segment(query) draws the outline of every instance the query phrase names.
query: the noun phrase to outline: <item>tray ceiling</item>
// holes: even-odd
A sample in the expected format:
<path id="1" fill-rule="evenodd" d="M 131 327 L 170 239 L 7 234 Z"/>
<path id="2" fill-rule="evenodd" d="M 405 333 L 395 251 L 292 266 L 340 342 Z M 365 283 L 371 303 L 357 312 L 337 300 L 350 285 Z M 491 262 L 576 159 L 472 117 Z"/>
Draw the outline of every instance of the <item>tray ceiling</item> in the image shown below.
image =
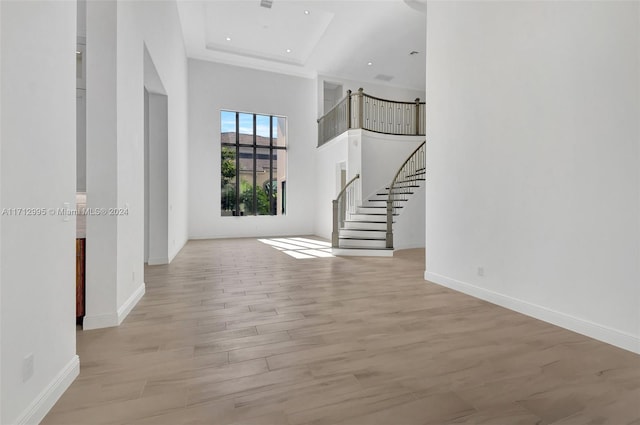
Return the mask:
<path id="1" fill-rule="evenodd" d="M 425 77 L 426 18 L 414 6 L 401 0 L 345 0 L 339 1 L 273 0 L 271 7 L 262 7 L 259 0 L 180 0 L 178 6 L 188 57 L 308 77 L 319 74 L 363 81 L 382 83 L 377 75 L 392 77 L 386 84 L 409 88 L 424 89 Z"/>

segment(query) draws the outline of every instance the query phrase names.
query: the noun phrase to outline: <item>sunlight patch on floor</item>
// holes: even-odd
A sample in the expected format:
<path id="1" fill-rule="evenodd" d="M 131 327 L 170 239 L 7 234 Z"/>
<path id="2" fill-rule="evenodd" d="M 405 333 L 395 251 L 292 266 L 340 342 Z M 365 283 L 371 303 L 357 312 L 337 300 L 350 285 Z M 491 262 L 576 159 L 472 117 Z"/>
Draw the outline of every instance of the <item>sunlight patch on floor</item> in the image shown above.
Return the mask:
<path id="1" fill-rule="evenodd" d="M 271 246 L 280 251 L 297 259 L 325 258 L 330 257 L 334 257 L 331 252 L 331 244 L 328 242 L 304 238 L 297 237 L 293 238 L 281 238 L 259 239 L 257 240 Z"/>

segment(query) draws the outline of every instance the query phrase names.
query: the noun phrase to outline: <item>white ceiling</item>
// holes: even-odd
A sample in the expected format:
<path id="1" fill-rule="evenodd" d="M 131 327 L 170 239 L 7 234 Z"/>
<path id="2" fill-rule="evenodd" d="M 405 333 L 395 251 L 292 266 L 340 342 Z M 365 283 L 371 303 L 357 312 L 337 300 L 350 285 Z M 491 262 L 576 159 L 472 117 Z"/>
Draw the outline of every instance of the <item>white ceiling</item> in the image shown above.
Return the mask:
<path id="1" fill-rule="evenodd" d="M 260 7 L 260 0 L 178 0 L 178 6 L 188 57 L 314 78 L 318 74 L 355 80 L 425 90 L 425 77 L 426 19 L 420 8 L 424 0 L 314 0 L 274 0 L 271 9 Z M 387 83 L 376 78 L 379 74 L 394 77 Z M 410 56 L 411 50 L 420 53 Z"/>

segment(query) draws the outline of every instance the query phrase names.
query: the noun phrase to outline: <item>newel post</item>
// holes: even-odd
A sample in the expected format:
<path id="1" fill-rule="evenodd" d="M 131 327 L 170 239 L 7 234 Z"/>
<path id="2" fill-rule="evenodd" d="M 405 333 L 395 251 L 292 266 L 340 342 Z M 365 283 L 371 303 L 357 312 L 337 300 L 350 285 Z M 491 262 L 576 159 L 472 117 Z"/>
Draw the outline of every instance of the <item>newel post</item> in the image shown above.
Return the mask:
<path id="1" fill-rule="evenodd" d="M 419 126 L 420 116 L 420 98 L 416 98 L 415 101 L 416 106 L 415 113 L 415 134 L 418 135 L 420 134 L 419 130 L 420 130 Z"/>
<path id="2" fill-rule="evenodd" d="M 339 208 L 338 203 L 339 202 L 337 199 L 332 201 L 333 213 L 333 218 L 332 241 L 332 248 L 339 248 L 339 225 L 338 212 Z"/>
<path id="3" fill-rule="evenodd" d="M 350 129 L 352 124 L 351 121 L 351 102 L 352 92 L 349 88 L 349 90 L 347 90 L 347 102 L 346 106 L 347 122 L 347 129 Z"/>
<path id="4" fill-rule="evenodd" d="M 393 220 L 393 202 L 391 199 L 387 199 L 387 209 L 386 213 L 387 217 L 386 236 L 386 248 L 393 249 L 393 232 L 392 228 Z M 393 188 L 388 189 L 391 191 Z"/>
<path id="5" fill-rule="evenodd" d="M 358 127 L 356 128 L 364 128 L 363 121 L 363 103 L 364 105 L 363 99 L 364 97 L 363 88 L 359 88 L 358 91 L 359 98 L 358 101 Z"/>

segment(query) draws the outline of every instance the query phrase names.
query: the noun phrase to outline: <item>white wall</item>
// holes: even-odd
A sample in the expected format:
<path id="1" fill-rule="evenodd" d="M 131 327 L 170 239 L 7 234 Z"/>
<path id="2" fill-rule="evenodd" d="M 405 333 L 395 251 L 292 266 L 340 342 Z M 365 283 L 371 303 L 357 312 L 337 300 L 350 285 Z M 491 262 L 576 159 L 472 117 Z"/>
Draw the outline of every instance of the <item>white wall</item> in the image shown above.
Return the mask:
<path id="1" fill-rule="evenodd" d="M 404 162 L 425 139 L 425 136 L 399 136 L 387 135 L 366 131 L 362 131 L 362 144 L 361 148 L 362 156 L 361 176 L 362 180 L 362 196 L 365 200 L 383 188 L 390 184 L 395 175 Z"/>
<path id="2" fill-rule="evenodd" d="M 346 97 L 347 90 L 351 90 L 354 94 L 359 88 L 363 88 L 365 93 L 375 97 L 391 100 L 413 102 L 416 98 L 420 98 L 423 102 L 425 99 L 425 92 L 419 90 L 402 88 L 387 84 L 375 84 L 336 77 L 323 75 L 319 75 L 317 79 L 317 95 L 318 97 L 316 114 L 318 118 L 324 115 L 324 82 L 326 81 L 335 84 L 341 84 L 343 87 L 343 92 L 337 95 L 336 101 Z"/>
<path id="3" fill-rule="evenodd" d="M 107 2 L 93 1 L 87 3 L 88 97 L 88 133 L 91 131 L 91 119 L 106 112 L 115 113 L 115 125 L 112 121 L 106 129 L 111 140 L 100 149 L 110 149 L 109 164 L 105 166 L 105 177 L 110 185 L 101 192 L 91 189 L 91 175 L 99 172 L 96 168 L 97 156 L 91 159 L 90 144 L 95 143 L 88 134 L 87 207 L 95 206 L 127 208 L 129 214 L 107 219 L 89 217 L 87 225 L 87 285 L 94 287 L 89 280 L 92 272 L 91 245 L 107 246 L 96 261 L 104 264 L 102 268 L 116 275 L 103 280 L 98 290 L 109 300 L 115 297 L 115 302 L 108 301 L 108 305 L 101 311 L 92 310 L 90 300 L 92 296 L 88 287 L 86 327 L 112 326 L 121 322 L 144 292 L 143 271 L 144 249 L 144 52 L 146 47 L 164 87 L 168 98 L 168 215 L 168 260 L 172 259 L 187 241 L 187 139 L 187 64 L 176 3 L 172 1 Z M 106 102 L 97 110 L 91 113 L 91 81 L 101 73 L 106 73 L 107 82 L 112 86 Z M 115 19 L 115 44 L 92 50 L 92 34 L 103 18 L 112 24 Z M 109 234 L 102 225 L 101 234 L 91 234 L 92 221 L 113 221 L 107 227 L 113 231 Z M 91 65 L 91 58 L 95 56 L 111 55 L 106 64 L 108 70 Z M 104 185 L 104 178 L 94 177 L 95 184 Z M 107 14 L 99 13 L 99 8 L 106 8 Z M 96 197 L 104 205 L 95 205 Z M 115 83 L 108 79 L 116 76 Z"/>
<path id="4" fill-rule="evenodd" d="M 111 208 L 117 206 L 117 99 L 116 46 L 117 6 L 116 2 L 100 1 L 90 1 L 86 6 L 87 19 L 86 92 L 86 164 L 87 208 Z M 116 301 L 118 220 L 116 216 L 86 216 L 86 315 L 84 321 L 84 329 L 115 325 L 118 321 Z"/>
<path id="5" fill-rule="evenodd" d="M 187 68 L 186 57 L 176 2 L 170 1 L 118 2 L 118 164 L 119 168 L 118 201 L 120 205 L 130 204 L 130 216 L 120 217 L 119 228 L 123 231 L 118 246 L 118 305 L 122 306 L 139 287 L 142 282 L 143 270 L 144 213 L 143 209 L 144 187 L 143 169 L 144 93 L 144 46 L 148 50 L 168 97 L 168 206 L 168 255 L 170 261 L 187 241 L 187 142 L 188 138 L 187 117 Z M 136 277 L 132 280 L 132 271 Z"/>
<path id="6" fill-rule="evenodd" d="M 148 148 L 149 160 L 148 193 L 149 197 L 148 216 L 148 233 L 145 237 L 148 241 L 148 255 L 146 259 L 148 264 L 165 264 L 169 262 L 168 255 L 169 242 L 168 235 L 168 177 L 168 129 L 167 125 L 168 119 L 167 96 L 162 94 L 148 93 L 148 119 L 149 141 Z"/>
<path id="7" fill-rule="evenodd" d="M 393 229 L 394 250 L 417 248 L 425 248 L 425 231 L 426 233 L 425 219 L 426 186 L 429 182 L 422 181 L 419 188 L 413 188 L 413 194 L 409 197 L 408 201 L 403 203 L 403 207 L 400 211 L 400 215 L 395 218 L 395 223 Z"/>
<path id="8" fill-rule="evenodd" d="M 333 210 L 332 209 L 332 200 L 334 200 L 341 189 L 340 178 L 341 163 L 348 163 L 348 142 L 349 140 L 348 131 L 316 149 L 315 197 L 316 213 L 314 227 L 314 234 L 327 239 L 331 239 Z M 351 169 L 351 175 L 347 169 L 347 182 L 355 173 Z"/>
<path id="9" fill-rule="evenodd" d="M 86 89 L 76 89 L 76 98 L 77 102 L 76 107 L 76 132 L 77 136 L 76 151 L 76 190 L 79 192 L 86 192 Z"/>
<path id="10" fill-rule="evenodd" d="M 78 47 L 82 55 L 82 67 L 80 75 L 76 74 L 76 94 L 77 98 L 76 111 L 76 145 L 76 190 L 79 192 L 86 192 L 86 49 L 86 0 L 77 0 L 77 20 L 76 31 Z"/>
<path id="11" fill-rule="evenodd" d="M 317 142 L 317 126 L 315 117 L 316 93 L 316 84 L 314 80 L 189 59 L 189 234 L 190 238 L 213 238 L 312 234 L 314 229 L 315 203 L 314 187 L 315 149 Z M 220 217 L 220 113 L 221 109 L 236 111 L 286 116 L 288 125 L 287 212 L 285 216 L 268 216 Z"/>
<path id="12" fill-rule="evenodd" d="M 1 199 L 2 193 L 2 134 L 2 123 L 3 119 L 2 110 L 3 89 L 2 78 L 3 73 L 2 62 L 2 58 L 3 56 L 0 50 L 0 207 L 2 207 Z M 2 268 L 3 268 L 1 259 L 2 253 L 2 234 L 1 230 L 2 226 L 2 220 L 0 220 L 0 341 L 2 341 Z M 3 401 L 2 390 L 3 371 L 2 360 L 2 351 L 0 348 L 0 422 L 3 417 L 2 399 Z M 0 4 L 0 49 L 2 45 L 2 8 Z"/>
<path id="13" fill-rule="evenodd" d="M 64 203 L 75 205 L 75 78 L 76 6 L 74 2 L 45 1 L 1 1 L 0 6 L 1 107 L 0 202 L 2 208 L 62 208 Z M 0 258 L 1 303 L 0 317 L 2 341 L 1 348 L 0 389 L 1 423 L 6 424 L 38 422 L 77 375 L 79 366 L 75 350 L 75 218 L 66 220 L 47 211 L 47 215 L 34 216 L 18 215 L 3 215 L 1 219 Z M 23 359 L 33 353 L 34 365 L 32 377 L 23 382 Z"/>
<path id="14" fill-rule="evenodd" d="M 335 106 L 344 96 L 344 90 L 342 86 L 343 85 L 335 84 L 326 80 L 322 83 L 323 87 L 322 93 L 324 106 L 320 113 L 325 114 Z"/>
<path id="15" fill-rule="evenodd" d="M 428 4 L 427 40 L 428 148 L 426 278 L 640 353 L 640 203 L 639 199 L 640 33 L 640 3 L 633 2 L 436 2 Z M 484 277 L 478 276 L 477 267 L 484 267 Z"/>

